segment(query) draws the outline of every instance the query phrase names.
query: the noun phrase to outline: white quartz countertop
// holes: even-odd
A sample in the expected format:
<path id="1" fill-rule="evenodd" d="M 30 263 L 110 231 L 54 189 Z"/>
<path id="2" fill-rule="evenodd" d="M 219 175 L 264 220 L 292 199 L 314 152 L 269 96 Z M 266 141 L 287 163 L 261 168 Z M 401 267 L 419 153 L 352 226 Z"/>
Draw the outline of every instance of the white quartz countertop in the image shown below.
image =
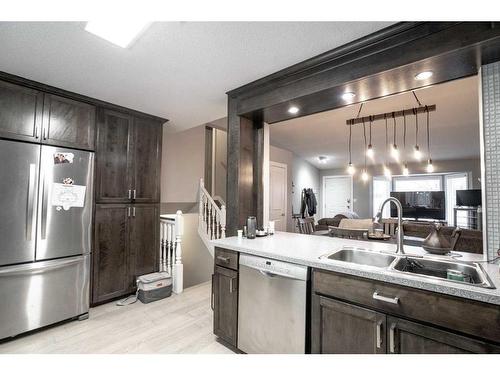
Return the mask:
<path id="1" fill-rule="evenodd" d="M 326 259 L 320 259 L 321 255 L 331 254 L 340 250 L 344 246 L 353 246 L 378 251 L 395 252 L 395 245 L 376 241 L 360 241 L 324 236 L 306 235 L 294 233 L 278 232 L 271 236 L 250 239 L 233 237 L 211 241 L 212 245 L 244 253 L 307 266 L 386 282 L 465 298 L 493 304 L 500 305 L 500 279 L 499 266 L 494 264 L 480 263 L 497 289 L 490 289 L 442 280 L 436 280 L 376 267 Z M 481 255 L 465 253 L 454 253 L 462 256 L 454 259 L 461 261 L 485 261 Z M 421 247 L 405 246 L 406 255 L 428 255 Z M 449 260 L 451 257 L 443 257 Z M 434 256 L 434 258 L 444 258 Z"/>

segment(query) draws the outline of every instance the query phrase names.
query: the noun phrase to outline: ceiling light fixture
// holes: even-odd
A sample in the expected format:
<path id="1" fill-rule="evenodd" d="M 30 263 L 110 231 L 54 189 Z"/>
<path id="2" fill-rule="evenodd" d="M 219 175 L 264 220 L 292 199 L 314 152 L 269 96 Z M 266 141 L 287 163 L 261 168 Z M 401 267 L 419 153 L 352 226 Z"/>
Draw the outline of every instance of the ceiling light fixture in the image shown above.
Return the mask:
<path id="1" fill-rule="evenodd" d="M 399 150 L 396 141 L 396 121 L 395 116 L 393 111 L 392 115 L 393 119 L 393 142 L 391 150 L 391 156 L 397 161 L 399 161 Z"/>
<path id="2" fill-rule="evenodd" d="M 425 80 L 429 78 L 433 75 L 433 71 L 422 71 L 415 75 L 415 79 L 418 80 Z"/>
<path id="3" fill-rule="evenodd" d="M 404 161 L 403 166 L 403 170 L 402 172 L 404 176 L 408 176 L 409 175 L 409 171 L 408 166 L 406 160 L 406 116 L 404 112 L 403 115 L 403 125 L 404 123 L 403 130 L 403 155 Z"/>
<path id="4" fill-rule="evenodd" d="M 326 163 L 328 159 L 326 156 L 318 156 L 318 160 L 320 164 L 326 164 Z"/>
<path id="5" fill-rule="evenodd" d="M 418 133 L 419 129 L 418 124 L 418 113 L 415 109 L 414 111 L 415 119 L 415 126 L 416 124 L 415 130 L 416 128 L 415 137 L 414 156 L 414 157 L 417 161 L 421 161 L 422 157 L 422 154 L 419 147 L 418 142 Z"/>
<path id="6" fill-rule="evenodd" d="M 433 173 L 434 171 L 434 167 L 432 162 L 430 146 L 430 114 L 428 110 L 428 106 L 425 107 L 426 111 L 426 118 L 427 138 L 427 147 L 428 157 L 427 172 L 429 173 Z"/>
<path id="7" fill-rule="evenodd" d="M 374 158 L 374 152 L 372 144 L 372 116 L 370 116 L 369 125 L 369 142 L 368 146 L 366 150 L 366 156 L 373 160 Z"/>
<path id="8" fill-rule="evenodd" d="M 149 26 L 151 22 L 137 21 L 129 21 L 88 21 L 84 29 L 88 32 L 93 34 L 114 44 L 123 48 L 129 47 Z"/>
<path id="9" fill-rule="evenodd" d="M 352 163 L 352 153 L 351 149 L 352 137 L 352 124 L 350 124 L 349 127 L 349 134 L 348 151 L 349 161 L 347 169 L 348 174 L 353 175 L 355 172 L 355 168 Z"/>
<path id="10" fill-rule="evenodd" d="M 388 179 L 391 179 L 392 175 L 391 170 L 388 168 L 387 163 L 387 156 L 385 156 L 384 164 L 383 169 L 384 176 Z M 389 150 L 388 131 L 388 127 L 387 116 L 384 116 L 385 120 L 385 131 L 386 151 L 386 155 Z"/>
<path id="11" fill-rule="evenodd" d="M 364 159 L 364 169 L 361 176 L 362 181 L 367 182 L 369 178 L 369 176 L 367 172 L 367 152 L 365 152 Z M 364 142 L 365 150 L 367 150 L 367 143 L 366 130 L 366 126 L 364 120 L 363 121 L 363 128 Z"/>
<path id="12" fill-rule="evenodd" d="M 297 114 L 299 112 L 299 108 L 295 106 L 291 106 L 288 110 L 289 113 L 293 115 Z"/>
<path id="13" fill-rule="evenodd" d="M 341 95 L 341 96 L 344 101 L 348 101 L 353 99 L 356 95 L 354 92 L 346 92 Z"/>

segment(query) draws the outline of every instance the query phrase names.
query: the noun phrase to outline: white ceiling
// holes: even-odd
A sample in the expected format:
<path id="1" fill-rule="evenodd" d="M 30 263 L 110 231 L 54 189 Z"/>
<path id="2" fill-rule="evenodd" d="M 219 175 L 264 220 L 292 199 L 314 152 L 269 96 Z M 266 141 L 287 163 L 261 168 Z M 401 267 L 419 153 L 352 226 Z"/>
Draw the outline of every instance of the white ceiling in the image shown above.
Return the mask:
<path id="1" fill-rule="evenodd" d="M 444 160 L 480 157 L 478 81 L 476 76 L 433 86 L 415 91 L 422 105 L 437 105 L 436 111 L 430 113 L 431 154 L 433 160 Z M 272 144 L 284 148 L 301 156 L 320 169 L 326 169 L 344 167 L 348 162 L 348 135 L 349 129 L 346 125 L 346 120 L 357 116 L 360 106 L 352 105 L 334 110 L 282 122 L 270 125 L 270 140 Z M 417 103 L 411 92 L 365 102 L 360 116 L 365 116 L 417 107 Z M 379 164 L 383 161 L 381 149 L 385 149 L 385 121 L 377 121 L 372 126 L 372 142 L 376 155 L 375 163 L 368 161 L 368 164 Z M 363 127 L 361 124 L 353 126 L 353 136 L 352 145 L 353 163 L 359 166 L 364 162 L 364 149 Z M 415 144 L 415 119 L 413 115 L 407 118 L 407 154 L 411 154 L 411 149 Z M 425 114 L 419 116 L 419 143 L 421 151 L 427 151 Z M 403 119 L 397 119 L 397 142 L 400 152 L 402 148 Z M 328 156 L 327 164 L 320 164 L 318 160 L 319 155 Z M 389 139 L 391 144 L 392 137 L 393 121 L 389 120 Z M 366 126 L 368 138 L 368 122 Z"/>
<path id="2" fill-rule="evenodd" d="M 175 130 L 185 129 L 226 116 L 226 97 L 225 92 L 390 25 L 386 22 L 227 22 L 155 22 L 128 50 L 117 47 L 85 31 L 83 22 L 0 22 L 0 70 L 110 102 L 170 119 Z"/>

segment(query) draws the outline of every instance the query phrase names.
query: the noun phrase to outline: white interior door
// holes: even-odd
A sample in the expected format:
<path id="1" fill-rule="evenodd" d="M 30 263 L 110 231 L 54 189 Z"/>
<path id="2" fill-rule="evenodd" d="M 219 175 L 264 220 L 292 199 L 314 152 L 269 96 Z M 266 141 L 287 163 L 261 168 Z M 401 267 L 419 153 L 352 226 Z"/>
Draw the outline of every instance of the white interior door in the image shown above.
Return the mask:
<path id="1" fill-rule="evenodd" d="M 281 163 L 271 162 L 270 165 L 269 198 L 270 216 L 269 214 L 270 220 L 275 221 L 275 231 L 286 231 L 287 185 L 287 166 Z"/>
<path id="2" fill-rule="evenodd" d="M 348 211 L 352 211 L 352 176 L 325 176 L 323 179 L 323 217 L 328 218 L 334 217 L 337 214 Z"/>

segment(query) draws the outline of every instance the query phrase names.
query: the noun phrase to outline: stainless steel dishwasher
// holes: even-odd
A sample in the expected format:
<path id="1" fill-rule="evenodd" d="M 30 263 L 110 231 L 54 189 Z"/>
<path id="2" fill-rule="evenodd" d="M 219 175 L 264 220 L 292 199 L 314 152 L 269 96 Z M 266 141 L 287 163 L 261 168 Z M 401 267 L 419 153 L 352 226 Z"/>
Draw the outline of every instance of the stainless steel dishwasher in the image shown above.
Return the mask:
<path id="1" fill-rule="evenodd" d="M 247 353 L 305 353 L 306 345 L 306 303 L 308 272 L 307 267 L 280 261 L 242 254 L 239 261 L 239 296 L 238 319 L 238 348 Z"/>

